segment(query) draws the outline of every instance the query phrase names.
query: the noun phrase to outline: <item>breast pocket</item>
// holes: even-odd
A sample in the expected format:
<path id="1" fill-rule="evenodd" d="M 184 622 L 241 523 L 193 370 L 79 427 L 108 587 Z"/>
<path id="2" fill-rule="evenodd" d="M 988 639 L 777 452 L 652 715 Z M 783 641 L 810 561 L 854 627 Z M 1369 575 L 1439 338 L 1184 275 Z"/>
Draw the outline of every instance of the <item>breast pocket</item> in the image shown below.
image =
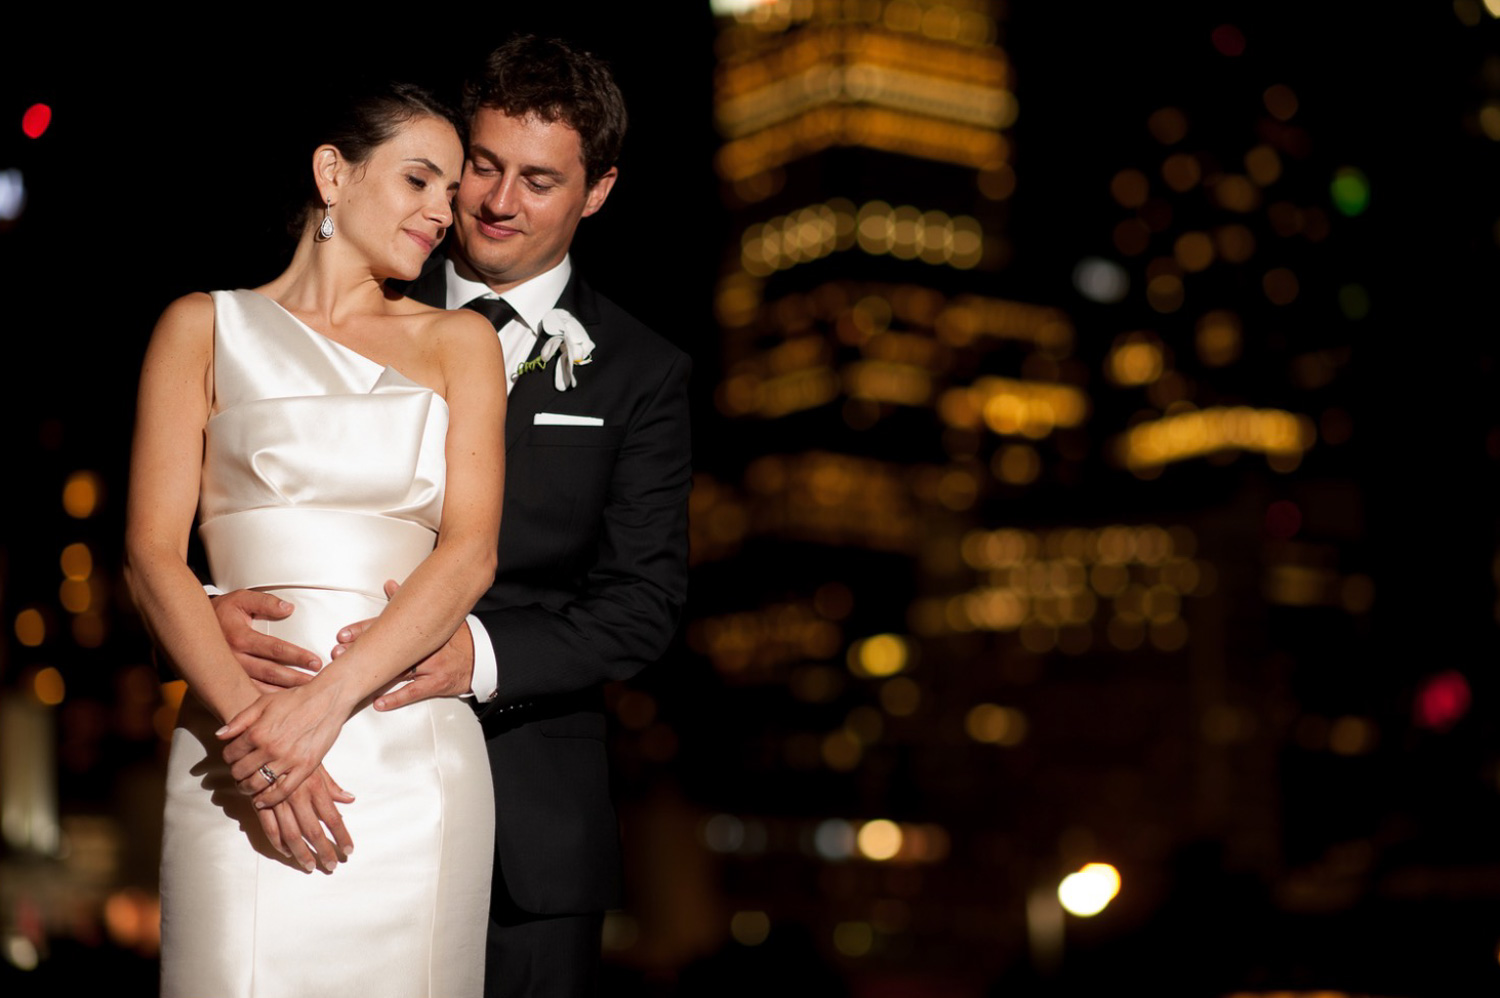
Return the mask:
<path id="1" fill-rule="evenodd" d="M 529 533 L 574 545 L 582 548 L 593 544 L 624 431 L 623 427 L 546 425 L 530 427 L 507 453 L 506 517 L 501 521 L 503 534 L 506 518 L 518 523 L 524 522 Z"/>

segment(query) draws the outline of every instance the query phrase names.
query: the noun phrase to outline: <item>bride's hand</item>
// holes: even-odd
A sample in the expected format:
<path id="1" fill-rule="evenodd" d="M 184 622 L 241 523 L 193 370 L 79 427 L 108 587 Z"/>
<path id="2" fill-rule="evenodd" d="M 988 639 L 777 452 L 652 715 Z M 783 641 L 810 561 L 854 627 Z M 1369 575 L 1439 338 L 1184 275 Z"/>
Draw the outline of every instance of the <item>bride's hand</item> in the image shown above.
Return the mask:
<path id="1" fill-rule="evenodd" d="M 335 803 L 352 803 L 354 798 L 335 783 L 321 765 L 281 805 L 257 811 L 257 815 L 272 847 L 311 873 L 320 865 L 330 874 L 348 857 L 353 845 Z"/>
<path id="2" fill-rule="evenodd" d="M 262 695 L 216 732 L 224 743 L 223 756 L 241 792 L 253 798 L 255 808 L 266 809 L 282 803 L 316 770 L 337 737 L 347 716 L 316 683 Z"/>

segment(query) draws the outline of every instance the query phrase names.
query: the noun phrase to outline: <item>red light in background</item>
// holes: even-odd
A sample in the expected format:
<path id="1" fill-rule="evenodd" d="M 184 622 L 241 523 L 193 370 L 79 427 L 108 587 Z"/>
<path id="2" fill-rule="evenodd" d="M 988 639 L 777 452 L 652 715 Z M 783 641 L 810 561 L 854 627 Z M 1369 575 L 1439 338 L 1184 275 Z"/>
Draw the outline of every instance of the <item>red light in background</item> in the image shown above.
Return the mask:
<path id="1" fill-rule="evenodd" d="M 30 138 L 38 138 L 46 131 L 52 121 L 52 110 L 48 104 L 39 103 L 33 105 L 24 112 L 22 119 L 22 130 Z"/>
<path id="2" fill-rule="evenodd" d="M 1264 522 L 1267 535 L 1277 540 L 1287 540 L 1296 535 L 1302 524 L 1302 513 L 1295 503 L 1284 499 L 1271 503 L 1265 514 Z"/>
<path id="3" fill-rule="evenodd" d="M 1414 708 L 1416 721 L 1421 726 L 1437 730 L 1445 730 L 1451 727 L 1467 713 L 1471 702 L 1470 687 L 1465 677 L 1457 671 L 1449 670 L 1431 677 L 1422 684 L 1417 693 Z"/>
<path id="4" fill-rule="evenodd" d="M 1236 57 L 1244 53 L 1246 41 L 1242 32 L 1232 24 L 1224 24 L 1214 29 L 1211 35 L 1211 41 L 1214 47 L 1220 54 L 1231 57 Z"/>

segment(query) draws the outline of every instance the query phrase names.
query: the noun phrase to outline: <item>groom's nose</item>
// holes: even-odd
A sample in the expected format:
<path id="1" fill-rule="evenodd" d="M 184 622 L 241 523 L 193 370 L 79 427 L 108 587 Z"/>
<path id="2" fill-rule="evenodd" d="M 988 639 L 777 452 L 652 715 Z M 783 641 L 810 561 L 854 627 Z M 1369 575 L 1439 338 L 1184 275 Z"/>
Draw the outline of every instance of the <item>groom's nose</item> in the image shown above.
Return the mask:
<path id="1" fill-rule="evenodd" d="M 490 214 L 498 216 L 508 216 L 513 214 L 516 195 L 516 187 L 520 177 L 507 173 L 499 176 L 486 194 L 483 203 L 485 208 Z"/>

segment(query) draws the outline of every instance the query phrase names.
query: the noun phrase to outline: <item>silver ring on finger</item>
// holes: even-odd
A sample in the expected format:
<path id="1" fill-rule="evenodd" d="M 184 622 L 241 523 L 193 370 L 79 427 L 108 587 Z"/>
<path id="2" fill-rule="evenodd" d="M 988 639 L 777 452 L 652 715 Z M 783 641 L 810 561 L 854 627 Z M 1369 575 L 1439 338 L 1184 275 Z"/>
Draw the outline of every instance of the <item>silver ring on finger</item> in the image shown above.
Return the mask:
<path id="1" fill-rule="evenodd" d="M 274 785 L 278 778 L 276 773 L 267 765 L 262 765 L 257 772 L 266 780 L 268 785 Z"/>

